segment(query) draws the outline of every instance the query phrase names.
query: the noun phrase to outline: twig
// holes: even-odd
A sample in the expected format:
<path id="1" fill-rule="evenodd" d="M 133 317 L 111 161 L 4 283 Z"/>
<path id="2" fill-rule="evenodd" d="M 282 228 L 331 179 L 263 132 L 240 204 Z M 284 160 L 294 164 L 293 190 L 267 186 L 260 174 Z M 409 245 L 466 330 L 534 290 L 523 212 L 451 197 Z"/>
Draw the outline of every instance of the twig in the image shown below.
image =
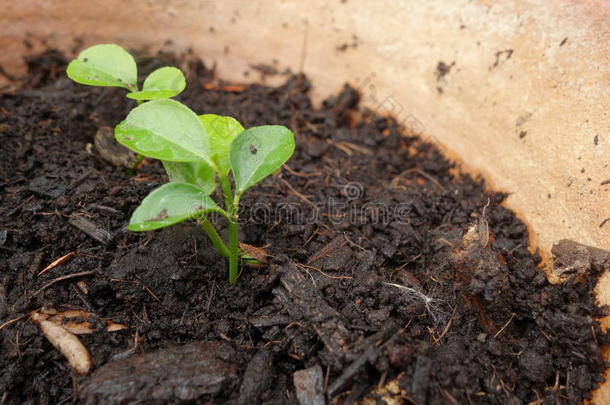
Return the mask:
<path id="1" fill-rule="evenodd" d="M 345 153 L 349 157 L 351 157 L 353 154 L 352 150 L 350 149 L 346 146 L 340 143 L 336 143 L 332 141 L 329 139 L 327 139 L 326 142 L 331 145 L 335 147 Z"/>
<path id="2" fill-rule="evenodd" d="M 494 337 L 494 339 L 498 337 L 509 324 L 515 315 L 516 313 L 513 312 L 508 320 L 502 328 L 497 332 L 496 333 L 493 337 Z"/>
<path id="3" fill-rule="evenodd" d="M 18 317 L 7 321 L 0 325 L 0 330 L 1 330 L 5 327 L 22 319 L 29 315 L 30 314 L 25 314 Z"/>
<path id="4" fill-rule="evenodd" d="M 310 269 L 317 271 L 323 275 L 329 278 L 334 279 L 351 279 L 354 277 L 348 276 L 334 276 L 330 275 L 315 267 L 299 263 L 296 263 L 296 266 L 305 270 Z"/>
<path id="5" fill-rule="evenodd" d="M 93 271 L 86 271 L 82 272 L 74 273 L 62 276 L 50 281 L 38 290 L 32 294 L 31 293 L 30 299 L 34 297 L 42 292 L 46 289 L 55 284 L 62 281 L 74 278 L 94 275 L 96 273 Z"/>
<path id="6" fill-rule="evenodd" d="M 143 290 L 147 291 L 152 298 L 158 302 L 162 302 L 161 301 L 146 285 L 141 282 L 137 280 L 125 280 L 121 279 L 111 278 L 110 281 L 114 282 L 118 282 L 134 284 L 140 286 Z"/>
<path id="7" fill-rule="evenodd" d="M 372 155 L 372 151 L 369 149 L 346 141 L 343 141 L 339 142 L 340 145 L 345 147 L 345 148 L 367 155 Z"/>
<path id="8" fill-rule="evenodd" d="M 486 204 L 483 208 L 482 213 L 478 221 L 478 229 L 480 245 L 483 249 L 486 247 L 489 241 L 489 226 L 488 222 L 485 217 L 485 212 L 487 208 L 490 204 L 490 199 L 489 197 Z"/>
<path id="9" fill-rule="evenodd" d="M 442 190 L 444 188 L 440 182 L 435 178 L 433 176 L 418 168 L 412 168 L 404 171 L 394 178 L 390 184 L 395 185 L 398 179 L 409 173 L 416 173 L 427 179 L 433 183 L 440 189 Z"/>
<path id="10" fill-rule="evenodd" d="M 439 338 L 435 338 L 433 337 L 435 341 L 435 343 L 437 343 L 445 336 L 449 329 L 452 323 L 453 318 L 457 309 L 457 305 L 450 318 L 442 332 L 438 337 Z"/>
<path id="11" fill-rule="evenodd" d="M 346 232 L 343 233 L 345 239 L 348 243 L 349 244 L 354 247 L 358 248 L 362 251 L 366 251 L 366 249 L 359 245 L 349 239 Z"/>
<path id="12" fill-rule="evenodd" d="M 284 169 L 291 174 L 298 177 L 308 178 L 311 177 L 318 177 L 322 175 L 322 174 L 318 172 L 308 173 L 304 173 L 298 172 L 290 168 L 287 164 L 283 165 L 283 169 Z"/>
<path id="13" fill-rule="evenodd" d="M 37 276 L 39 276 L 59 265 L 63 263 L 74 256 L 76 251 L 72 251 L 54 261 L 47 266 L 38 273 Z"/>
<path id="14" fill-rule="evenodd" d="M 290 183 L 283 179 L 279 179 L 298 197 L 298 198 L 305 202 L 309 204 L 313 207 L 315 207 L 315 204 L 314 204 L 310 201 L 303 195 L 294 189 Z"/>
<path id="15" fill-rule="evenodd" d="M 220 91 L 234 93 L 241 93 L 246 89 L 246 85 L 240 84 L 230 84 L 220 85 L 214 82 L 209 82 L 202 85 L 203 90 Z"/>

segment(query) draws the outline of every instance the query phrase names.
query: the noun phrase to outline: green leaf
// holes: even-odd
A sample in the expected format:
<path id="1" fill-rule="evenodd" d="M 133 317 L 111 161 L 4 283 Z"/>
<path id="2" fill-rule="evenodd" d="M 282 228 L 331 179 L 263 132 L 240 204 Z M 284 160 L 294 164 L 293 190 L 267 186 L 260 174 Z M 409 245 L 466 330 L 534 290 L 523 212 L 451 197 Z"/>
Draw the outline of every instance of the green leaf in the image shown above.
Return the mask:
<path id="1" fill-rule="evenodd" d="M 137 69 L 135 61 L 131 55 L 118 45 L 110 44 L 103 44 L 90 47 L 79 54 L 77 58 L 71 61 L 67 69 L 67 74 L 69 78 L 78 83 L 87 85 L 117 87 L 122 87 L 132 91 L 137 90 Z"/>
<path id="2" fill-rule="evenodd" d="M 152 72 L 144 81 L 142 91 L 128 93 L 126 97 L 137 100 L 150 100 L 168 98 L 173 97 L 182 92 L 186 85 L 186 81 L 182 71 L 174 67 L 162 67 Z"/>
<path id="3" fill-rule="evenodd" d="M 234 118 L 226 116 L 221 116 L 214 114 L 205 114 L 199 116 L 199 118 L 209 136 L 212 158 L 216 164 L 221 175 L 226 176 L 231 168 L 229 155 L 230 151 L 230 146 L 233 141 L 244 129 L 240 123 Z"/>
<path id="4" fill-rule="evenodd" d="M 278 169 L 290 158 L 294 151 L 295 146 L 293 133 L 285 127 L 275 125 L 254 127 L 246 130 L 236 137 L 230 147 L 230 160 L 236 186 L 236 193 L 240 194 Z"/>
<path id="5" fill-rule="evenodd" d="M 216 189 L 215 172 L 210 166 L 203 162 L 179 162 L 161 161 L 169 177 L 171 182 L 179 182 L 192 184 L 198 186 L 205 194 L 211 194 Z"/>
<path id="6" fill-rule="evenodd" d="M 211 158 L 208 135 L 196 114 L 183 104 L 171 99 L 162 99 L 148 102 L 140 105 L 132 110 L 124 121 L 115 127 L 115 136 L 118 142 L 142 155 L 166 161 L 182 162 L 203 161 L 216 170 L 216 166 Z"/>
<path id="7" fill-rule="evenodd" d="M 210 197 L 195 186 L 190 184 L 170 182 L 152 191 L 142 202 L 132 215 L 128 228 L 130 231 L 148 231 L 173 225 L 198 216 L 211 211 L 220 211 L 220 209 Z"/>

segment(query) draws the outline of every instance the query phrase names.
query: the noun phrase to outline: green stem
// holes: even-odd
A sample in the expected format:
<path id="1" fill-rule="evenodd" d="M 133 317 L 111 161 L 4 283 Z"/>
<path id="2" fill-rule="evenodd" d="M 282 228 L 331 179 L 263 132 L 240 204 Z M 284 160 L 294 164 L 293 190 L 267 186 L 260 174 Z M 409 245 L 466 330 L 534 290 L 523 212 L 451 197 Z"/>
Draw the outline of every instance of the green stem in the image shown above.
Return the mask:
<path id="1" fill-rule="evenodd" d="M 220 254 L 226 258 L 230 258 L 230 253 L 226 246 L 219 235 L 214 227 L 205 216 L 199 221 L 201 227 L 207 235 L 216 249 Z"/>
<path id="2" fill-rule="evenodd" d="M 133 176 L 134 175 L 137 168 L 140 164 L 145 158 L 145 156 L 140 154 L 136 154 L 135 161 L 133 165 L 127 171 L 127 172 L 129 176 Z"/>
<path id="3" fill-rule="evenodd" d="M 226 211 L 230 214 L 233 206 L 233 195 L 230 182 L 228 176 L 224 176 L 220 175 L 219 178 L 221 186 L 225 201 L 225 207 Z"/>
<path id="4" fill-rule="evenodd" d="M 230 220 L 228 225 L 229 237 L 229 283 L 234 285 L 237 281 L 238 273 L 238 260 L 239 256 L 238 241 L 238 226 L 237 221 Z"/>
<path id="5" fill-rule="evenodd" d="M 220 179 L 221 186 L 225 199 L 225 208 L 229 214 L 228 219 L 229 248 L 229 284 L 236 284 L 239 272 L 238 264 L 239 252 L 238 240 L 239 242 L 238 213 L 239 195 L 233 196 L 229 179 L 227 176 L 221 176 Z"/>
<path id="6" fill-rule="evenodd" d="M 132 167 L 132 169 L 136 169 L 139 165 L 145 158 L 145 156 L 140 154 L 136 154 L 136 158 L 135 162 Z"/>

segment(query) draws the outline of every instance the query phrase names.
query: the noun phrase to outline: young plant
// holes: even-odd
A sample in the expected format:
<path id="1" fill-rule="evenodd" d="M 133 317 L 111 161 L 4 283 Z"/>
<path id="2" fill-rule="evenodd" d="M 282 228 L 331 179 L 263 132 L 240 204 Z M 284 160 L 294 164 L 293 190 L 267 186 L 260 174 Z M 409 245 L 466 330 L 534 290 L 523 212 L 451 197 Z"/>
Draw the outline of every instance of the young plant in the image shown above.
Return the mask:
<path id="1" fill-rule="evenodd" d="M 246 129 L 234 118 L 211 114 L 197 115 L 185 105 L 169 98 L 179 94 L 185 87 L 184 76 L 180 70 L 170 67 L 160 68 L 149 75 L 144 82 L 142 90 L 138 89 L 136 64 L 131 56 L 118 45 L 96 45 L 84 51 L 68 65 L 67 74 L 73 81 L 89 85 L 122 87 L 130 91 L 126 96 L 140 102 L 115 129 L 115 137 L 118 142 L 142 156 L 160 159 L 171 181 L 152 191 L 134 212 L 127 228 L 133 231 L 149 231 L 169 226 L 191 219 L 196 219 L 215 247 L 229 262 L 229 284 L 237 282 L 240 252 L 238 247 L 239 223 L 238 211 L 240 199 L 245 191 L 279 169 L 293 154 L 295 145 L 293 132 L 282 126 L 268 125 Z M 228 248 L 206 216 L 215 212 L 226 218 L 228 226 Z M 218 182 L 224 197 L 224 209 L 209 196 L 216 190 Z"/>

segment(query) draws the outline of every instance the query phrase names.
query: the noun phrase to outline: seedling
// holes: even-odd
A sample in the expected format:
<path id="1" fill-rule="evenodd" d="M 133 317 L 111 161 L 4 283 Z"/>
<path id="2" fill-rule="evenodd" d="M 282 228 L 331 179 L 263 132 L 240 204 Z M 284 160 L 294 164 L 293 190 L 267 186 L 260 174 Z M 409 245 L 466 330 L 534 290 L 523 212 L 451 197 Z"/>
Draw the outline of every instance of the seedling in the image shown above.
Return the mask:
<path id="1" fill-rule="evenodd" d="M 142 156 L 160 159 L 171 181 L 152 191 L 134 212 L 127 228 L 132 231 L 148 231 L 162 228 L 191 219 L 196 219 L 215 247 L 229 262 L 229 284 L 237 282 L 240 252 L 238 247 L 239 225 L 238 209 L 240 200 L 244 192 L 280 168 L 293 154 L 295 145 L 293 132 L 283 126 L 269 125 L 244 129 L 235 118 L 211 114 L 197 115 L 185 105 L 169 98 L 181 93 L 185 86 L 184 76 L 179 69 L 167 67 L 156 70 L 147 77 L 141 90 L 138 86 L 136 65 L 131 55 L 116 45 L 95 45 L 85 50 L 68 66 L 67 73 L 72 80 L 87 85 L 122 87 L 129 91 L 127 97 L 138 100 L 139 104 L 115 128 L 115 137 L 118 142 Z M 228 248 L 207 216 L 215 212 L 226 218 L 228 225 Z M 224 209 L 209 196 L 217 189 L 218 183 L 224 196 Z"/>

